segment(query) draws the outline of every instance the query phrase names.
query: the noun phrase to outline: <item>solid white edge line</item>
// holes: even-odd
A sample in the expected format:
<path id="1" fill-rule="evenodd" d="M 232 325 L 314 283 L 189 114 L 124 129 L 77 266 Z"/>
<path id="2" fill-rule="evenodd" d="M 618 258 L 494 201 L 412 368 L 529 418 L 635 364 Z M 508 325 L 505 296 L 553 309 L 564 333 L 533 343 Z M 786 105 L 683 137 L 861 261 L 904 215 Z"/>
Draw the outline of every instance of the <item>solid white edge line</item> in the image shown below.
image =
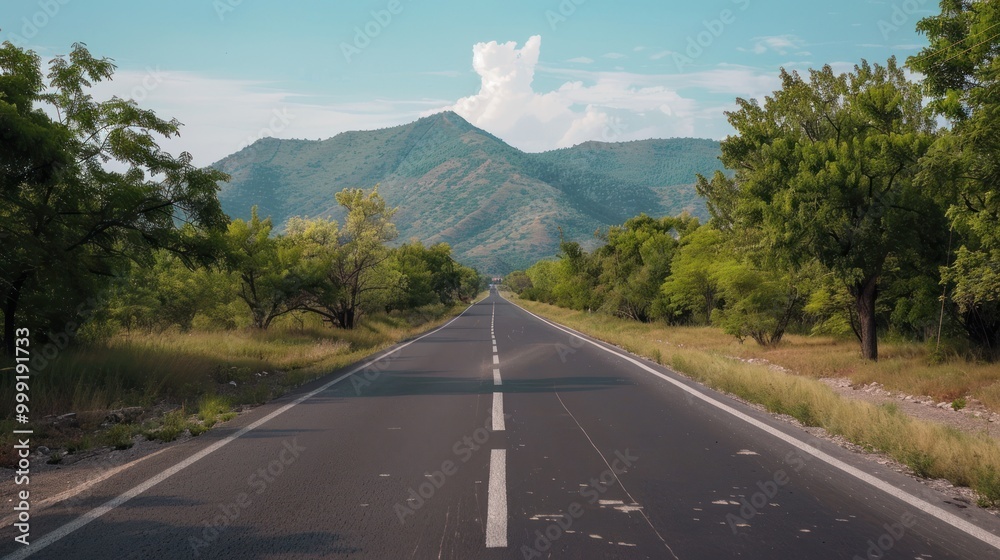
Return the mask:
<path id="1" fill-rule="evenodd" d="M 444 325 L 387 351 L 329 382 L 289 403 L 247 426 L 191 456 L 85 514 L 47 534 L 16 552 L 6 556 L 1 560 L 21 560 L 42 550 L 139 495 L 184 469 L 235 440 L 287 411 L 295 406 L 324 391 L 354 374 L 390 355 L 395 353 L 420 340 L 444 329 L 460 318 L 470 309 L 480 302 L 476 302 Z"/>
<path id="2" fill-rule="evenodd" d="M 507 547 L 507 501 L 506 478 L 506 449 L 493 449 L 491 453 L 490 468 L 490 475 L 488 489 L 488 508 L 486 524 L 486 548 Z"/>
<path id="3" fill-rule="evenodd" d="M 493 374 L 494 384 L 498 386 L 502 385 L 502 381 L 500 373 L 500 371 L 497 367 L 493 369 Z"/>
<path id="4" fill-rule="evenodd" d="M 505 431 L 505 424 L 503 406 L 503 393 L 498 392 L 494 392 L 493 395 L 492 422 L 492 429 L 494 432 L 501 431 Z"/>
<path id="5" fill-rule="evenodd" d="M 726 412 L 816 458 L 882 491 L 995 548 L 1000 549 L 1000 537 L 892 485 L 874 476 L 848 464 L 793 437 L 688 386 L 654 369 L 631 357 L 597 343 L 587 335 L 565 327 L 541 317 L 517 305 L 521 310 L 556 329 L 575 336 L 604 351 L 617 356 L 661 378 L 697 398 Z"/>

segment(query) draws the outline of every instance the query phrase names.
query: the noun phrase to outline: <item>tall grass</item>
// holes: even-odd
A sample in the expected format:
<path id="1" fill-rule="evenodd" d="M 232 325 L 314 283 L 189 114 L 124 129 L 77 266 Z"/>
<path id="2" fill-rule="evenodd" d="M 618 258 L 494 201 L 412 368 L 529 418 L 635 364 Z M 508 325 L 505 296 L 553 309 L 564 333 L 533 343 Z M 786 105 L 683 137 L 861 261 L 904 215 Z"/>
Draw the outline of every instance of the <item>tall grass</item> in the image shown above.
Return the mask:
<path id="1" fill-rule="evenodd" d="M 299 385 L 442 323 L 462 310 L 464 306 L 447 307 L 438 305 L 400 314 L 368 316 L 353 330 L 332 329 L 307 320 L 300 324 L 290 320 L 278 323 L 266 331 L 247 330 L 118 334 L 103 342 L 64 350 L 42 370 L 33 372 L 31 383 L 32 417 L 38 419 L 46 415 L 71 412 L 108 410 L 128 406 L 151 406 L 165 401 L 194 408 L 203 396 L 213 394 L 220 385 L 235 382 L 237 388 L 251 385 L 260 388 L 262 378 L 277 379 L 278 386 L 237 395 L 229 401 L 234 404 L 264 400 L 285 389 Z M 13 390 L 10 375 L 0 381 L 0 390 L 6 395 Z"/>
<path id="2" fill-rule="evenodd" d="M 876 364 L 862 362 L 856 353 L 843 353 L 843 343 L 830 339 L 793 339 L 775 351 L 753 348 L 742 350 L 713 328 L 671 328 L 564 309 L 544 304 L 522 300 L 517 302 L 531 311 L 637 354 L 652 358 L 707 385 L 762 405 L 772 412 L 793 416 L 805 425 L 821 427 L 867 449 L 882 452 L 907 465 L 919 476 L 946 479 L 955 484 L 975 488 L 983 505 L 1000 505 L 1000 444 L 983 434 L 966 434 L 949 427 L 917 420 L 905 415 L 893 404 L 881 406 L 840 397 L 824 384 L 810 377 L 843 373 L 883 382 L 888 386 L 898 383 L 907 383 L 912 376 L 934 380 L 926 387 L 953 387 L 941 379 L 960 364 L 919 365 L 919 359 L 927 354 L 914 346 L 888 346 L 886 359 Z M 992 380 L 998 373 L 993 368 L 970 364 L 959 383 L 974 384 L 977 376 Z M 805 370 L 807 375 L 794 375 L 760 363 L 749 363 L 732 359 L 732 354 L 744 357 L 767 357 L 768 361 L 799 371 Z M 908 361 L 917 361 L 912 371 L 903 366 Z"/>

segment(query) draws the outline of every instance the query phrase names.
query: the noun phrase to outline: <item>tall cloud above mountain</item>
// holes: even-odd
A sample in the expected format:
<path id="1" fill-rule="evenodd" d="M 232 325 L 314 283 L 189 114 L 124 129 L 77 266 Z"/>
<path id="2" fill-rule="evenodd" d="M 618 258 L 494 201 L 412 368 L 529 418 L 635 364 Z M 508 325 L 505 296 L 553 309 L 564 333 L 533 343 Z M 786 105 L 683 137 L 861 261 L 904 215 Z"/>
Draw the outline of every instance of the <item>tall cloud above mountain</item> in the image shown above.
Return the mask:
<path id="1" fill-rule="evenodd" d="M 556 90 L 547 92 L 534 91 L 533 83 L 540 60 L 542 37 L 531 36 L 521 49 L 515 42 L 499 43 L 495 41 L 473 45 L 473 69 L 481 78 L 480 92 L 457 100 L 454 104 L 440 109 L 454 111 L 475 125 L 491 132 L 511 144 L 527 151 L 540 151 L 570 146 L 589 140 L 620 141 L 653 137 L 688 136 L 694 134 L 694 103 L 666 86 L 638 84 L 640 76 L 619 72 L 589 72 L 579 80 L 566 82 Z"/>

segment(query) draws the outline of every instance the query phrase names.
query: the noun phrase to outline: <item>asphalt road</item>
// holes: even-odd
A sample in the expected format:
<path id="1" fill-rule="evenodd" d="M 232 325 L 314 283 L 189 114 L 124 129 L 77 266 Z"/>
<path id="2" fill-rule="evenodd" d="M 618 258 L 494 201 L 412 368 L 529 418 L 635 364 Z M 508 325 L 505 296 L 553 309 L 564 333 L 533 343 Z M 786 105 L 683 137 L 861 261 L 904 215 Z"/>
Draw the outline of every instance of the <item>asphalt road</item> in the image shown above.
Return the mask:
<path id="1" fill-rule="evenodd" d="M 373 363 L 343 370 L 197 438 L 186 441 L 91 488 L 73 500 L 33 514 L 30 547 L 15 544 L 13 528 L 4 527 L 0 553 L 6 558 L 108 559 L 256 558 L 527 558 L 828 559 L 841 558 L 1000 559 L 1000 523 L 983 512 L 952 503 L 922 485 L 654 365 L 544 322 L 494 294 L 439 330 L 401 346 Z"/>

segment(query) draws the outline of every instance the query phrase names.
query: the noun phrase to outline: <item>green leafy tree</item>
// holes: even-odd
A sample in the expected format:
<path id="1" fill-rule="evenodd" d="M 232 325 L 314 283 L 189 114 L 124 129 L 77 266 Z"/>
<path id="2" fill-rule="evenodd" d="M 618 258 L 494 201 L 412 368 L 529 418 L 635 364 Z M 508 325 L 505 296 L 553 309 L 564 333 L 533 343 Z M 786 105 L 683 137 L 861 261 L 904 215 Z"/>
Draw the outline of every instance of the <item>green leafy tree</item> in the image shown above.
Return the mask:
<path id="1" fill-rule="evenodd" d="M 195 326 L 195 318 L 200 314 L 212 317 L 207 323 L 225 327 L 236 326 L 230 305 L 234 299 L 236 290 L 227 273 L 213 266 L 191 268 L 170 251 L 157 251 L 152 267 L 133 265 L 130 271 L 115 283 L 108 298 L 104 319 L 110 323 L 112 328 L 123 328 L 127 331 L 138 329 L 147 331 L 168 329 L 177 326 L 184 332 Z"/>
<path id="2" fill-rule="evenodd" d="M 861 63 L 851 73 L 838 75 L 828 66 L 810 73 L 808 81 L 794 72 L 781 71 L 782 87 L 763 103 L 738 99 L 739 110 L 726 114 L 738 133 L 722 142 L 722 162 L 736 173 L 731 181 L 718 175 L 710 182 L 699 179 L 699 188 L 708 199 L 714 218 L 764 252 L 798 267 L 814 258 L 833 273 L 852 296 L 859 323 L 858 332 L 864 359 L 878 359 L 876 305 L 887 259 L 926 247 L 941 247 L 941 208 L 915 180 L 919 161 L 933 141 L 933 122 L 921 108 L 921 90 L 907 79 L 893 58 L 884 66 Z"/>
<path id="3" fill-rule="evenodd" d="M 997 192 L 1000 181 L 1000 103 L 995 92 L 1000 86 L 997 55 L 1000 50 L 1000 7 L 994 2 L 943 0 L 940 14 L 921 19 L 916 29 L 928 37 L 929 46 L 907 61 L 908 66 L 924 75 L 925 92 L 934 99 L 929 107 L 952 123 L 951 129 L 939 138 L 924 160 L 926 186 L 946 194 L 957 250 L 950 267 L 945 271 L 944 280 L 953 283 L 952 297 L 962 312 L 964 325 L 973 342 L 993 352 L 994 356 L 1000 355 L 1000 197 Z"/>
<path id="4" fill-rule="evenodd" d="M 525 290 L 521 295 L 527 299 L 550 303 L 554 303 L 552 291 L 559 279 L 559 262 L 552 260 L 543 260 L 537 262 L 525 271 L 531 283 L 531 287 Z"/>
<path id="5" fill-rule="evenodd" d="M 513 271 L 504 278 L 504 282 L 507 287 L 515 293 L 520 295 L 526 290 L 532 287 L 532 283 L 530 277 L 523 271 Z"/>
<path id="6" fill-rule="evenodd" d="M 678 244 L 673 232 L 685 229 L 685 224 L 692 220 L 696 225 L 697 219 L 688 217 L 655 219 L 644 214 L 626 221 L 623 225 L 610 228 L 606 236 L 606 244 L 596 251 L 594 257 L 599 261 L 600 273 L 600 290 L 603 301 L 602 309 L 612 314 L 645 322 L 651 319 L 657 306 L 657 300 L 661 297 L 660 288 L 670 272 L 671 262 Z"/>
<path id="7" fill-rule="evenodd" d="M 403 245 L 396 250 L 394 255 L 395 265 L 406 279 L 406 290 L 399 302 L 399 306 L 403 308 L 415 308 L 441 301 L 433 286 L 433 275 L 427 257 L 428 250 L 419 240 L 412 240 L 411 242 Z"/>
<path id="8" fill-rule="evenodd" d="M 88 91 L 92 83 L 111 79 L 115 67 L 110 60 L 93 58 L 83 44 L 74 44 L 70 55 L 53 59 L 47 81 L 43 78 L 39 56 L 5 41 L 0 48 L 0 123 L 4 126 L 0 154 L 0 307 L 4 320 L 3 345 L 7 353 L 13 352 L 15 325 L 37 327 L 42 333 L 56 331 L 69 320 L 76 320 L 80 303 L 104 291 L 108 283 L 97 279 L 123 274 L 129 261 L 151 262 L 154 249 L 165 248 L 190 261 L 208 259 L 207 231 L 224 229 L 227 220 L 216 199 L 217 183 L 228 178 L 218 170 L 194 168 L 189 153 L 174 157 L 158 148 L 156 137 L 176 137 L 181 123 L 164 120 L 127 99 L 94 100 Z M 111 161 L 124 171 L 108 171 Z M 198 228 L 178 228 L 185 221 Z"/>
<path id="9" fill-rule="evenodd" d="M 346 222 L 338 237 L 339 247 L 331 264 L 330 275 L 331 283 L 338 286 L 336 295 L 327 307 L 338 326 L 347 329 L 354 329 L 359 314 L 370 310 L 384 301 L 385 292 L 399 289 L 404 280 L 402 274 L 392 269 L 387 263 L 392 253 L 385 244 L 397 238 L 397 230 L 391 220 L 397 209 L 388 208 L 377 187 L 367 192 L 362 189 L 346 189 L 336 194 L 336 200 L 347 212 Z"/>
<path id="10" fill-rule="evenodd" d="M 598 277 L 595 260 L 580 247 L 579 243 L 565 240 L 560 243 L 560 250 L 559 260 L 555 269 L 557 281 L 551 290 L 551 296 L 554 304 L 564 307 L 581 310 L 588 310 L 599 307 L 599 301 L 594 292 Z"/>
<path id="11" fill-rule="evenodd" d="M 713 323 L 719 325 L 727 334 L 731 334 L 741 341 L 748 337 L 763 346 L 775 345 L 779 343 L 792 323 L 801 319 L 804 305 L 809 297 L 811 281 L 815 276 L 816 266 L 806 267 L 801 271 L 781 271 L 754 266 L 746 259 L 739 260 L 734 257 L 718 263 L 714 271 L 723 305 L 713 312 Z"/>
<path id="12" fill-rule="evenodd" d="M 231 221 L 226 235 L 227 245 L 226 257 L 228 268 L 238 279 L 238 294 L 251 313 L 252 325 L 258 329 L 266 330 L 275 319 L 301 307 L 302 303 L 300 298 L 303 286 L 303 282 L 299 269 L 301 261 L 302 248 L 287 238 L 271 237 L 272 223 L 270 218 L 260 219 L 254 206 L 250 221 L 238 220 Z"/>
<path id="13" fill-rule="evenodd" d="M 719 302 L 720 288 L 717 272 L 720 254 L 724 249 L 725 238 L 719 230 L 706 225 L 700 227 L 681 238 L 678 251 L 671 264 L 671 273 L 664 282 L 661 289 L 666 298 L 664 316 L 670 323 L 683 323 L 693 318 L 707 324 L 711 321 L 712 314 Z"/>

